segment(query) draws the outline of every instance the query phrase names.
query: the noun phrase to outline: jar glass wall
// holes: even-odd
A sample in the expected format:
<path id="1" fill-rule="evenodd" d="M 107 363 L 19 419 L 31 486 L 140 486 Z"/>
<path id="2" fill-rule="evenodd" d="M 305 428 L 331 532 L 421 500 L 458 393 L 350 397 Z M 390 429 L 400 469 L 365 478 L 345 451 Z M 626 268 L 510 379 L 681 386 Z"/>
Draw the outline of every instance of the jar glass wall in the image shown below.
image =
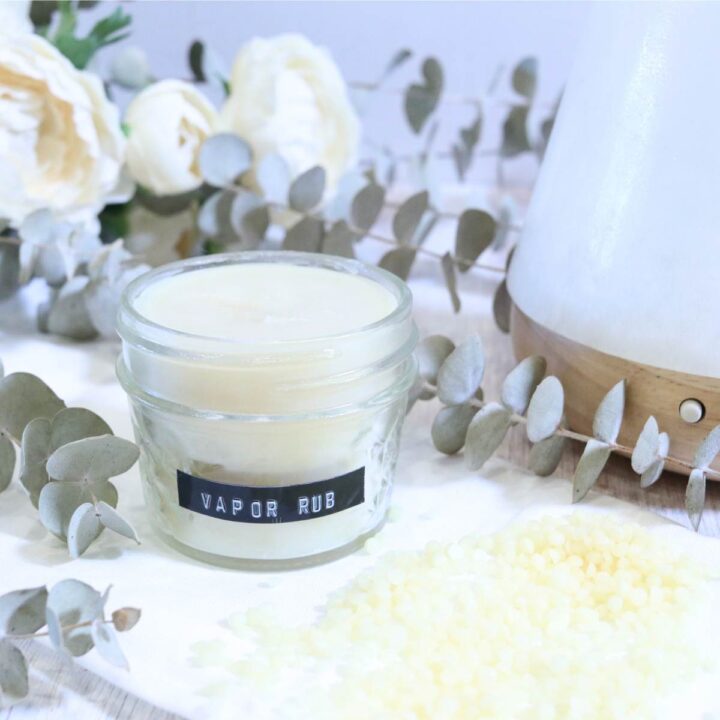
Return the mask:
<path id="1" fill-rule="evenodd" d="M 387 512 L 409 389 L 416 373 L 412 352 L 418 335 L 411 316 L 411 295 L 403 282 L 383 271 L 352 260 L 290 252 L 258 252 L 202 258 L 168 265 L 138 279 L 125 291 L 118 324 L 124 347 L 118 362 L 118 377 L 129 394 L 136 437 L 142 450 L 141 467 L 146 502 L 157 530 L 172 544 L 190 555 L 223 565 L 266 567 L 294 566 L 326 560 L 354 549 L 380 526 Z M 356 278 L 378 284 L 392 299 L 390 312 L 372 323 L 324 336 L 287 340 L 281 338 L 218 338 L 183 332 L 155 323 L 137 311 L 138 299 L 149 287 L 180 274 L 249 263 L 272 276 L 273 263 L 347 274 L 347 288 L 341 281 L 340 294 L 327 302 L 343 303 L 342 292 L 352 293 Z"/>

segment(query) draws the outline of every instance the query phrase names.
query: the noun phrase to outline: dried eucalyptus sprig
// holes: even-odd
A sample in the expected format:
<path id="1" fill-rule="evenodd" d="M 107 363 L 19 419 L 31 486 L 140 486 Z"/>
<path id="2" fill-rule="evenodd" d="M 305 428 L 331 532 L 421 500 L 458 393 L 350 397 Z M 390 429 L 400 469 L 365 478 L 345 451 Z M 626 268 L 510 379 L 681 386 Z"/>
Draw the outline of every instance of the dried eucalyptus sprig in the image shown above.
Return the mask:
<path id="1" fill-rule="evenodd" d="M 82 225 L 56 221 L 49 210 L 39 210 L 28 216 L 16 232 L 7 230 L 0 234 L 0 262 L 8 272 L 0 273 L 0 297 L 4 297 L 34 278 L 43 278 L 51 289 L 50 298 L 38 308 L 38 325 L 40 330 L 79 340 L 115 336 L 115 321 L 121 292 L 130 281 L 150 268 L 139 259 L 127 251 L 120 240 L 104 245 L 98 233 Z"/>
<path id="2" fill-rule="evenodd" d="M 28 663 L 16 641 L 48 637 L 52 646 L 66 656 L 77 657 L 86 654 L 94 647 L 105 661 L 128 670 L 128 663 L 120 647 L 115 632 L 127 632 L 136 625 L 142 615 L 138 608 L 126 607 L 115 610 L 107 620 L 105 610 L 110 587 L 102 594 L 85 583 L 72 578 L 56 583 L 49 591 L 46 586 L 13 591 L 0 596 L 0 701 L 0 706 L 16 702 L 27 696 L 29 689 Z"/>
<path id="3" fill-rule="evenodd" d="M 0 492 L 8 487 L 14 474 L 17 445 L 21 452 L 19 479 L 39 513 L 40 522 L 51 532 L 66 543 L 72 557 L 80 557 L 105 528 L 139 543 L 135 529 L 115 510 L 118 499 L 117 488 L 108 480 L 132 468 L 138 458 L 139 450 L 135 444 L 113 435 L 110 427 L 98 415 L 84 408 L 69 408 L 40 378 L 28 373 L 13 373 L 4 377 L 0 363 Z"/>
<path id="4" fill-rule="evenodd" d="M 418 254 L 423 253 L 438 260 L 455 311 L 460 309 L 456 271 L 465 272 L 473 267 L 505 274 L 505 269 L 479 264 L 479 257 L 509 230 L 483 209 L 467 209 L 458 217 L 454 252 L 438 253 L 422 247 L 441 215 L 432 205 L 428 191 L 421 191 L 410 196 L 394 210 L 391 224 L 393 238 L 374 233 L 373 229 L 385 205 L 386 189 L 371 175 L 358 175 L 341 184 L 330 208 L 324 213 L 319 208 L 325 193 L 325 170 L 315 166 L 290 182 L 288 167 L 279 156 L 265 156 L 253 173 L 252 149 L 239 137 L 225 132 L 211 137 L 204 143 L 200 157 L 200 168 L 208 185 L 217 189 L 208 196 L 199 212 L 198 223 L 200 230 L 213 249 L 255 249 L 272 236 L 272 228 L 286 227 L 281 245 L 285 249 L 352 257 L 355 253 L 355 244 L 365 237 L 393 245 L 380 259 L 379 265 L 404 279 L 408 277 Z M 247 189 L 254 181 L 257 191 Z"/>
<path id="5" fill-rule="evenodd" d="M 573 503 L 582 500 L 597 481 L 611 454 L 616 451 L 630 456 L 633 470 L 640 475 L 641 488 L 647 488 L 658 480 L 667 462 L 690 471 L 686 494 L 686 510 L 694 528 L 698 530 L 705 499 L 706 477 L 720 478 L 720 473 L 709 467 L 720 451 L 720 426 L 713 429 L 700 445 L 692 463 L 670 456 L 670 436 L 660 431 L 654 416 L 648 419 L 633 448 L 617 443 L 624 413 L 626 380 L 621 380 L 606 393 L 594 415 L 592 437 L 566 429 L 564 414 L 564 389 L 556 376 L 545 377 L 546 360 L 539 356 L 531 356 L 524 359 L 508 374 L 503 383 L 500 402 L 485 401 L 481 387 L 485 364 L 481 340 L 473 335 L 456 347 L 450 339 L 440 335 L 426 337 L 418 346 L 419 379 L 412 391 L 411 403 L 436 397 L 445 405 L 436 416 L 431 431 L 434 446 L 443 453 L 454 454 L 464 448 L 469 469 L 478 470 L 495 453 L 511 426 L 524 423 L 528 439 L 533 445 L 529 458 L 529 468 L 542 477 L 551 474 L 560 463 L 567 438 L 586 443 L 573 477 Z"/>

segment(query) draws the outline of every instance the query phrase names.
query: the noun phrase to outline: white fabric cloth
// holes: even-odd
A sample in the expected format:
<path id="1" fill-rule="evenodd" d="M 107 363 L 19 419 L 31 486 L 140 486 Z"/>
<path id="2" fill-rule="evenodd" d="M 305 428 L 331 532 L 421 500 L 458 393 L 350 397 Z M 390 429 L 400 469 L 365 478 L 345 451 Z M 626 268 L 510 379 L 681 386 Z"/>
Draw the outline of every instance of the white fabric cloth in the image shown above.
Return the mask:
<path id="1" fill-rule="evenodd" d="M 296 617 L 298 612 L 310 614 L 332 589 L 338 588 L 375 560 L 366 550 L 324 566 L 284 573 L 239 572 L 203 565 L 173 551 L 154 536 L 142 499 L 137 467 L 116 482 L 120 492 L 119 510 L 135 524 L 143 543 L 139 546 L 108 532 L 81 559 L 71 560 L 64 545 L 43 530 L 30 503 L 16 480 L 0 498 L 0 592 L 55 582 L 73 576 L 101 589 L 113 585 L 108 607 L 134 606 L 142 608 L 142 620 L 133 630 L 119 637 L 131 668 L 128 673 L 110 666 L 92 652 L 79 662 L 125 690 L 189 718 L 212 717 L 199 692 L 212 679 L 213 671 L 190 667 L 190 647 L 195 641 L 215 637 L 220 622 L 236 611 L 266 603 Z M 434 451 L 429 436 L 429 408 L 411 412 L 404 435 L 393 502 L 398 517 L 379 533 L 380 553 L 388 549 L 421 547 L 431 539 L 454 539 L 473 532 L 492 533 L 518 517 L 571 512 L 569 482 L 558 479 L 540 479 L 502 462 L 491 462 L 481 476 L 466 470 L 461 457 L 447 458 Z M 118 346 L 111 343 L 75 343 L 37 334 L 30 327 L 26 303 L 17 299 L 0 304 L 0 355 L 8 372 L 25 370 L 40 375 L 72 406 L 89 407 L 107 420 L 119 436 L 132 437 L 126 399 L 115 378 L 114 363 Z M 706 556 L 720 549 L 719 540 L 703 538 L 632 505 L 595 494 L 582 506 L 641 522 L 687 546 L 689 552 Z M 709 676 L 666 704 L 666 717 L 687 720 L 720 717 L 720 700 L 714 692 L 720 677 Z M 94 708 L 86 709 L 78 697 L 64 698 L 70 718 L 98 717 Z M 428 290 L 426 302 L 447 304 L 444 288 Z M 37 711 L 20 706 L 13 711 L 13 718 L 38 717 Z M 708 641 L 716 646 L 718 634 L 708 632 Z"/>

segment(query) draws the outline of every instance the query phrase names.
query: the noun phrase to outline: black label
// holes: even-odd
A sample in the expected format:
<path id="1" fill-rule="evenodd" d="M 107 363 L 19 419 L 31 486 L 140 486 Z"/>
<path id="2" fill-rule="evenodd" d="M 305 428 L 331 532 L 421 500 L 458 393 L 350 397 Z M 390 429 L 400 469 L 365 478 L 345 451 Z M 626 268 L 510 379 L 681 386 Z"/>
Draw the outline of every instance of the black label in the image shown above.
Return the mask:
<path id="1" fill-rule="evenodd" d="M 277 487 L 257 487 L 226 484 L 196 477 L 177 469 L 178 498 L 180 506 L 195 512 L 212 517 L 231 521 L 249 523 L 277 523 L 307 520 L 340 512 L 363 503 L 365 467 L 361 467 L 349 473 L 329 479 L 305 484 Z"/>

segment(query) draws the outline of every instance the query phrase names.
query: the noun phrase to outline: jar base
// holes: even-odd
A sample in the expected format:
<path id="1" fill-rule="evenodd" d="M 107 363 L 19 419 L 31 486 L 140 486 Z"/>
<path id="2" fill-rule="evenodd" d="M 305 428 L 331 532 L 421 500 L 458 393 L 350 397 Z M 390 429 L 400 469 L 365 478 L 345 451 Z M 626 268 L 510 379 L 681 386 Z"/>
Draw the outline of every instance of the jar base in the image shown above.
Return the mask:
<path id="1" fill-rule="evenodd" d="M 268 572 L 300 569 L 329 563 L 351 554 L 362 547 L 367 540 L 379 532 L 385 524 L 387 517 L 387 512 L 374 528 L 360 536 L 351 542 L 334 549 L 303 557 L 282 559 L 254 559 L 236 558 L 202 551 L 187 545 L 155 526 L 154 531 L 162 541 L 173 549 L 193 559 L 203 563 L 229 569 L 259 572 Z"/>

